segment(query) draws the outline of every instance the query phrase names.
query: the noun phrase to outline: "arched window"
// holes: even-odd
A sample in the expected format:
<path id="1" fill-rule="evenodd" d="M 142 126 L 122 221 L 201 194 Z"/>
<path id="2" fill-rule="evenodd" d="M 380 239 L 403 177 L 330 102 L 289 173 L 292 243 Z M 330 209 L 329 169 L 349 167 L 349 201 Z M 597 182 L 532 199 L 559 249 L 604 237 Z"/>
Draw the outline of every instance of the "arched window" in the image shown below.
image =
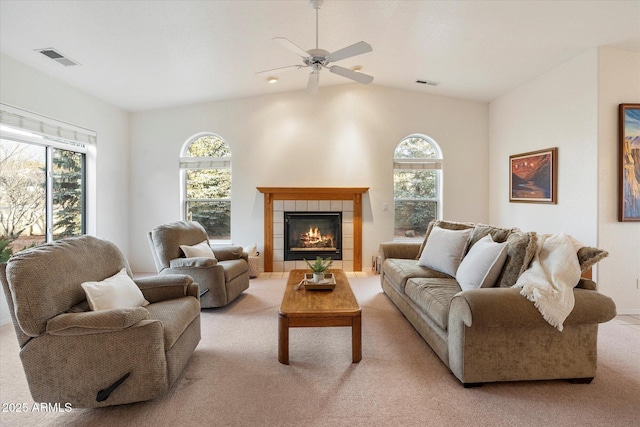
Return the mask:
<path id="1" fill-rule="evenodd" d="M 196 221 L 203 225 L 208 234 L 210 240 L 227 242 L 231 240 L 231 152 L 227 143 L 217 135 L 208 133 L 196 135 L 186 142 L 183 148 L 180 163 L 183 184 L 182 199 L 182 214 L 184 219 Z"/>
<path id="2" fill-rule="evenodd" d="M 429 222 L 440 217 L 441 207 L 441 183 L 442 155 L 440 149 L 434 140 L 424 135 L 410 135 L 402 140 L 396 147 L 394 155 L 394 239 L 423 239 Z"/>

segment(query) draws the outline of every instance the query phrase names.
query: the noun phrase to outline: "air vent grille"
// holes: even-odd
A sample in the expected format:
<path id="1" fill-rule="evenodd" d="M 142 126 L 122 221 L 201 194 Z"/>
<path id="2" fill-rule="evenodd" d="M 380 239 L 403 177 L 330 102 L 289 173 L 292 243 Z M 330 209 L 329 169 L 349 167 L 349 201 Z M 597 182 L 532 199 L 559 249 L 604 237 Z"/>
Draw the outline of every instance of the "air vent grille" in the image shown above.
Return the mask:
<path id="1" fill-rule="evenodd" d="M 416 83 L 421 84 L 433 86 L 438 86 L 439 84 L 439 82 L 427 80 L 416 80 Z"/>
<path id="2" fill-rule="evenodd" d="M 46 48 L 42 49 L 36 49 L 36 51 L 41 53 L 51 59 L 65 66 L 72 66 L 81 65 L 80 63 L 64 55 L 58 51 L 53 48 Z"/>

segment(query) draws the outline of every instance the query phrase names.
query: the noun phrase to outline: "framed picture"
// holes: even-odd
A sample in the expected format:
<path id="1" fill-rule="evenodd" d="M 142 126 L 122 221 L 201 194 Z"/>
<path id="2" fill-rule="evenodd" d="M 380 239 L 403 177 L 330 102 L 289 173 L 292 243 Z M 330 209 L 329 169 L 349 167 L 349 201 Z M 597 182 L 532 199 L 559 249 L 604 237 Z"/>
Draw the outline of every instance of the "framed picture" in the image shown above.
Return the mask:
<path id="1" fill-rule="evenodd" d="M 510 182 L 509 188 L 510 194 L 509 202 L 540 203 L 557 204 L 557 147 L 553 148 L 509 156 Z"/>
<path id="2" fill-rule="evenodd" d="M 619 221 L 640 221 L 640 104 L 619 104 L 619 111 Z"/>

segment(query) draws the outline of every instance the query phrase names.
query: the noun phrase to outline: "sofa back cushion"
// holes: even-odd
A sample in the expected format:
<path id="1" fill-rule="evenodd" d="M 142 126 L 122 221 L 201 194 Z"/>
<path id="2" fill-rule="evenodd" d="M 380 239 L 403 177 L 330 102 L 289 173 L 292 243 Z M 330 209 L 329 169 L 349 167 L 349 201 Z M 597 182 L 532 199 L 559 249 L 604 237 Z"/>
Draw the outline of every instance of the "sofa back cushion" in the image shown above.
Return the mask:
<path id="1" fill-rule="evenodd" d="M 519 230 L 515 228 L 502 228 L 489 225 L 481 224 L 476 224 L 474 228 L 473 232 L 470 238 L 468 251 L 480 240 L 489 234 L 494 242 L 499 243 L 507 242 L 506 241 L 510 234 L 514 232 Z"/>
<path id="2" fill-rule="evenodd" d="M 13 300 L 16 319 L 26 335 L 33 337 L 44 334 L 48 320 L 70 309 L 85 300 L 86 296 L 81 284 L 90 281 L 101 281 L 117 273 L 124 268 L 129 276 L 131 276 L 129 265 L 121 251 L 111 242 L 90 236 L 80 236 L 44 244 L 15 254 L 7 262 L 6 275 Z"/>

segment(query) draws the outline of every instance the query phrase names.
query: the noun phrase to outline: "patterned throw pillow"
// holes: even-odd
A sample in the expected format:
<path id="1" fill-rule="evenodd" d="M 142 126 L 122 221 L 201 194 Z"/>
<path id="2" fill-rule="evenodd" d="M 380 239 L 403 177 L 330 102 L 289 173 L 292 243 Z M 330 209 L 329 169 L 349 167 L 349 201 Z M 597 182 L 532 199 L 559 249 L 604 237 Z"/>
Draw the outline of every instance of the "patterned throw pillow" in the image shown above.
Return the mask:
<path id="1" fill-rule="evenodd" d="M 507 239 L 507 257 L 501 274 L 498 279 L 496 286 L 503 287 L 510 287 L 514 285 L 519 277 L 528 267 L 535 254 L 537 242 L 537 236 L 535 232 L 526 232 L 516 231 L 511 233 Z"/>
<path id="2" fill-rule="evenodd" d="M 601 260 L 609 255 L 608 252 L 598 248 L 585 246 L 579 249 L 577 253 L 578 259 L 580 266 L 582 274 L 583 273 L 590 269 L 594 265 Z"/>

